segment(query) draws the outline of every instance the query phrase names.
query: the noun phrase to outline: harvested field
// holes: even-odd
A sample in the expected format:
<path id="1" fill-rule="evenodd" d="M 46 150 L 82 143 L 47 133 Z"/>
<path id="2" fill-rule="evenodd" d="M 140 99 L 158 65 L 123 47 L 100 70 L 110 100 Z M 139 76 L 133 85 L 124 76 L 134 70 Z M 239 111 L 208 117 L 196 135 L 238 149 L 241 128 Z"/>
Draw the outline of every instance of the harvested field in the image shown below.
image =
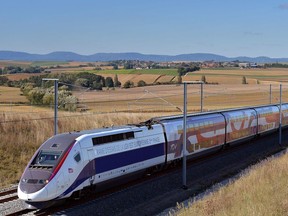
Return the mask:
<path id="1" fill-rule="evenodd" d="M 192 81 L 201 80 L 202 76 L 205 76 L 207 82 L 216 84 L 218 85 L 204 85 L 204 91 L 203 106 L 204 110 L 208 110 L 264 104 L 270 103 L 269 88 L 269 84 L 273 84 L 271 103 L 275 103 L 279 101 L 279 81 L 288 80 L 288 69 L 255 69 L 211 70 L 203 69 L 203 70 L 187 74 L 183 77 L 183 81 Z M 149 86 L 138 88 L 97 91 L 75 91 L 74 93 L 79 99 L 79 104 L 80 110 L 87 110 L 93 112 L 144 112 L 162 111 L 165 112 L 179 112 L 179 108 L 183 107 L 183 87 L 179 85 L 171 85 Z M 175 74 L 177 70 L 165 70 L 161 69 L 155 70 L 105 70 L 94 72 L 105 77 L 109 76 L 114 78 L 116 73 L 119 80 L 122 84 L 129 80 L 133 82 L 137 86 L 138 81 L 143 80 L 150 85 L 156 82 L 165 83 L 176 79 Z M 188 87 L 188 109 L 191 111 L 200 111 L 200 89 L 199 85 L 194 85 Z M 0 89 L 0 102 L 28 102 L 16 89 L 10 93 L 6 93 L 4 98 L 4 91 Z M 14 74 L 7 77 L 12 80 L 17 80 L 29 77 L 31 74 Z M 249 85 L 242 85 L 242 79 L 244 75 Z M 285 101 L 285 90 L 283 90 L 283 101 Z M 66 68 L 67 72 L 71 72 L 71 68 Z M 78 69 L 85 70 L 85 68 L 76 68 Z M 154 71 L 154 75 L 149 73 Z"/>
<path id="2" fill-rule="evenodd" d="M 225 69 L 221 70 L 215 70 L 201 69 L 203 70 L 189 73 L 181 79 L 184 81 L 192 81 L 201 80 L 202 76 L 205 76 L 207 83 L 228 84 L 242 84 L 242 79 L 244 75 L 249 85 L 250 84 L 274 84 L 278 82 L 288 82 L 288 69 L 237 69 L 229 70 Z M 176 81 L 177 75 L 177 69 L 152 69 L 134 70 L 136 69 L 128 70 L 123 69 L 117 70 L 113 70 L 109 69 L 100 71 L 94 70 L 94 67 L 77 67 L 70 66 L 61 68 L 49 69 L 50 73 L 75 73 L 87 71 L 106 77 L 110 76 L 110 77 L 114 78 L 117 73 L 119 81 L 123 84 L 128 80 L 132 81 L 136 85 L 139 80 L 144 80 L 148 84 L 152 84 L 156 82 L 162 83 L 166 83 L 172 81 Z M 18 80 L 26 78 L 30 76 L 36 76 L 41 74 L 11 74 L 6 76 L 11 80 Z M 75 64 L 79 66 L 79 63 L 75 63 Z"/>
<path id="3" fill-rule="evenodd" d="M 16 66 L 23 67 L 27 67 L 31 65 L 31 62 L 17 61 L 16 61 L 0 60 L 0 68 L 3 68 L 9 66 Z"/>
<path id="4" fill-rule="evenodd" d="M 191 73 L 189 73 L 182 79 L 186 81 L 197 80 L 201 80 L 201 76 L 205 76 L 208 83 L 215 82 L 221 84 L 242 84 L 242 77 L 245 76 L 248 82 L 248 84 L 257 84 L 257 80 L 261 83 L 259 84 L 266 83 L 264 84 L 270 83 L 272 84 L 276 82 L 284 82 L 288 80 L 288 69 L 242 69 L 224 70 L 226 69 L 220 70 L 209 70 L 205 69 Z"/>
<path id="5" fill-rule="evenodd" d="M 0 103 L 21 103 L 28 102 L 28 101 L 25 96 L 22 95 L 21 93 L 22 93 L 19 88 L 8 87 L 0 86 Z"/>
<path id="6" fill-rule="evenodd" d="M 182 109 L 183 105 L 183 85 L 159 85 L 125 89 L 119 88 L 100 91 L 74 91 L 73 93 L 79 100 L 79 110 L 93 112 L 180 112 L 179 108 Z M 270 85 L 265 84 L 253 85 L 233 84 L 211 85 L 207 84 L 203 86 L 203 111 L 227 108 L 267 104 L 270 103 Z M 5 104 L 1 106 L 0 111 L 15 110 L 14 112 L 26 110 L 38 110 L 53 109 L 53 105 L 42 107 L 36 107 L 29 106 L 25 109 L 23 105 L 16 104 L 20 102 L 23 103 L 28 102 L 17 88 L 0 87 L 0 102 Z M 200 111 L 201 89 L 199 84 L 188 85 L 188 111 Z M 271 103 L 279 103 L 279 84 L 273 84 L 272 88 Z M 288 99 L 286 94 L 288 86 L 283 84 L 283 89 L 282 100 L 284 103 Z M 137 80 L 135 77 L 135 82 L 137 85 Z M 134 74 L 129 77 L 132 78 Z"/>
<path id="7" fill-rule="evenodd" d="M 11 74 L 5 75 L 9 80 L 14 81 L 18 81 L 22 79 L 27 79 L 32 76 L 39 76 L 44 74 L 46 73 L 39 73 L 35 74 L 27 73 L 20 73 L 18 74 Z"/>
<path id="8" fill-rule="evenodd" d="M 89 111 L 94 112 L 121 112 L 152 112 L 156 111 L 161 112 L 179 112 L 178 108 L 182 109 L 183 105 L 183 85 L 159 85 L 157 86 L 148 86 L 139 88 L 110 90 L 104 91 L 90 91 L 83 94 L 77 92 L 73 92 L 76 97 L 78 94 L 80 104 L 85 105 Z M 204 85 L 203 90 L 204 95 L 203 100 L 203 106 L 204 110 L 211 110 L 236 107 L 269 104 L 270 102 L 270 85 L 235 85 Z M 188 85 L 188 111 L 200 111 L 200 85 Z M 279 85 L 273 85 L 272 88 L 271 103 L 279 103 Z M 284 93 L 288 86 L 283 85 L 283 91 L 282 100 L 284 101 L 288 99 L 288 95 Z"/>

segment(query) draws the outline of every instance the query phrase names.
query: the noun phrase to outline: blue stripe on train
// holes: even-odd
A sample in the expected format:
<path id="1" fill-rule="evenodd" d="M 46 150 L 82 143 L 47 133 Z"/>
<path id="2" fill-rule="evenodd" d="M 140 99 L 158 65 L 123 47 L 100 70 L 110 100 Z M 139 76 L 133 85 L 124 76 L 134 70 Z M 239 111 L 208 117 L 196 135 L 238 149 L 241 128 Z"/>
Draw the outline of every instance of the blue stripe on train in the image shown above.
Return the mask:
<path id="1" fill-rule="evenodd" d="M 164 143 L 154 145 L 142 148 L 124 152 L 119 153 L 101 157 L 93 160 L 88 163 L 83 169 L 80 173 L 77 178 L 65 192 L 56 198 L 60 198 L 71 192 L 86 180 L 93 175 L 95 175 L 95 171 L 93 169 L 93 163 L 95 163 L 96 170 L 96 174 L 119 168 L 125 166 L 136 163 L 155 158 L 164 155 Z"/>
<path id="2" fill-rule="evenodd" d="M 143 161 L 158 157 L 164 155 L 164 144 L 162 143 L 163 144 L 159 144 L 146 147 L 130 151 L 115 154 L 98 158 L 96 158 L 95 164 L 96 170 L 96 174 L 119 168 L 125 166 Z"/>

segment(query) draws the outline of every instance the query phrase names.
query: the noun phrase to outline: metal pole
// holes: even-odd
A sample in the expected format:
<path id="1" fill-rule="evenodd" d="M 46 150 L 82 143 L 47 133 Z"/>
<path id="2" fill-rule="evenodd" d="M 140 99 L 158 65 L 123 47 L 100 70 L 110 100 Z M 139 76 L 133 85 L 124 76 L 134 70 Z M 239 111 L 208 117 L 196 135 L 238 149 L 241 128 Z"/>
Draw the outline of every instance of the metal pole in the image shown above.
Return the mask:
<path id="1" fill-rule="evenodd" d="M 44 78 L 41 80 L 46 81 L 54 81 L 54 134 L 55 136 L 58 132 L 58 83 L 59 79 L 49 78 Z"/>
<path id="2" fill-rule="evenodd" d="M 203 83 L 201 83 L 201 112 L 203 112 Z"/>
<path id="3" fill-rule="evenodd" d="M 271 105 L 272 101 L 272 84 L 270 84 L 270 99 L 269 100 Z"/>
<path id="4" fill-rule="evenodd" d="M 182 188 L 185 189 L 187 189 L 186 176 L 186 143 L 187 127 L 186 128 L 187 122 L 187 83 L 184 83 L 184 101 L 183 118 L 183 151 L 183 177 L 182 175 L 183 184 Z"/>
<path id="5" fill-rule="evenodd" d="M 54 135 L 57 135 L 58 131 L 58 80 L 54 80 L 54 103 L 55 101 L 54 108 Z"/>
<path id="6" fill-rule="evenodd" d="M 282 84 L 280 84 L 280 106 L 279 121 L 279 144 L 281 147 L 282 143 Z"/>

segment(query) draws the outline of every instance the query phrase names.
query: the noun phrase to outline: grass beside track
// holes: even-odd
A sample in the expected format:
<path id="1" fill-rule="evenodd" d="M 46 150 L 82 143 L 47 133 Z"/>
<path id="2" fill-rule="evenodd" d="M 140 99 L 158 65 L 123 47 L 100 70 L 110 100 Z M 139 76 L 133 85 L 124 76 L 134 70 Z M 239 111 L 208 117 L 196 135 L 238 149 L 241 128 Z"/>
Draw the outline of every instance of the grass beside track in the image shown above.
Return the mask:
<path id="1" fill-rule="evenodd" d="M 234 182 L 231 182 L 228 186 L 220 188 L 220 189 L 201 200 L 193 203 L 191 202 L 187 208 L 179 204 L 177 212 L 170 213 L 170 215 L 185 216 L 191 215 L 204 216 L 208 215 L 219 216 L 232 215 L 237 216 L 252 215 L 256 216 L 269 215 L 287 215 L 288 209 L 288 189 L 287 185 L 288 173 L 287 163 L 288 159 L 288 153 L 278 158 L 270 158 L 258 165 L 255 165 L 250 171 Z"/>

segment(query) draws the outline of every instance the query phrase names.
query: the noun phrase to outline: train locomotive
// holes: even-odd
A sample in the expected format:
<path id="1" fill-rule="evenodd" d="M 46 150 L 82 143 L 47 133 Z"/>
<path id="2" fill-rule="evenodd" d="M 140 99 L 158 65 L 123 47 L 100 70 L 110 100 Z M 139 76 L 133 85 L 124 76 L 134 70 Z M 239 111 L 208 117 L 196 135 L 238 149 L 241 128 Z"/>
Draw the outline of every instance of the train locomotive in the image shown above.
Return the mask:
<path id="1" fill-rule="evenodd" d="M 18 195 L 20 199 L 25 201 L 29 208 L 44 208 L 50 205 L 69 198 L 90 187 L 100 187 L 104 183 L 112 180 L 125 179 L 129 176 L 154 167 L 163 167 L 181 159 L 183 155 L 183 114 L 165 117 L 153 118 L 144 123 L 91 130 L 58 134 L 45 141 L 35 153 L 22 174 L 18 187 Z M 262 106 L 192 114 L 187 115 L 187 145 L 184 153 L 189 157 L 199 154 L 204 155 L 211 150 L 258 136 L 261 134 L 277 130 L 280 124 L 280 107 L 275 105 Z M 282 112 L 282 126 L 288 125 L 288 104 L 283 104 L 281 108 Z"/>

